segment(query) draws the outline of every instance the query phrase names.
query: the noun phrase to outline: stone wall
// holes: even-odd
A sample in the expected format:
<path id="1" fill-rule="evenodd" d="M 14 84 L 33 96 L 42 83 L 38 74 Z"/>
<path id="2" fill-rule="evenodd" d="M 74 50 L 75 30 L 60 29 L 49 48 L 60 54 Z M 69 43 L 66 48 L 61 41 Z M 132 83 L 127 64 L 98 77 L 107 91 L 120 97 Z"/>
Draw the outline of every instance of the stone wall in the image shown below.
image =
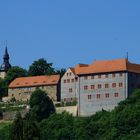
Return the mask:
<path id="1" fill-rule="evenodd" d="M 64 107 L 57 107 L 56 110 L 57 113 L 61 113 L 65 111 L 73 115 L 73 116 L 77 116 L 77 106 L 68 106 Z"/>
<path id="2" fill-rule="evenodd" d="M 14 120 L 14 119 L 16 115 L 17 111 L 9 111 L 7 112 L 3 112 L 3 120 Z M 21 113 L 22 117 L 23 117 L 27 114 L 29 110 L 27 109 L 23 109 L 22 111 L 18 111 Z"/>
<path id="3" fill-rule="evenodd" d="M 22 87 L 20 88 L 9 88 L 8 92 L 8 96 L 9 100 L 14 97 L 16 97 L 14 98 L 18 101 L 27 101 L 29 100 L 32 93 L 33 92 L 35 91 L 37 87 Z M 57 91 L 58 93 L 57 89 L 57 85 L 52 85 L 48 86 L 39 86 L 38 88 L 42 89 L 43 90 L 47 93 L 48 93 L 48 95 L 53 101 L 57 101 Z"/>
<path id="4" fill-rule="evenodd" d="M 108 111 L 114 109 L 114 107 L 118 105 L 119 102 L 126 99 L 127 97 L 127 73 L 123 72 L 121 76 L 119 72 L 116 73 L 109 73 L 107 78 L 105 74 L 87 75 L 87 79 L 85 79 L 85 76 L 80 76 L 80 82 L 79 80 L 80 88 L 78 104 L 79 115 L 82 116 L 88 116 L 94 114 L 98 111 L 103 110 L 101 109 L 108 110 Z M 112 87 L 113 82 L 114 83 L 116 83 L 116 87 Z M 85 85 L 89 87 L 88 88 L 86 91 L 84 88 Z M 107 84 L 110 86 L 107 88 L 105 88 L 105 84 Z M 96 87 L 93 89 L 91 89 L 91 85 L 93 85 Z M 118 93 L 118 97 L 113 96 L 115 95 L 113 94 Z M 119 83 L 122 83 L 122 87 L 119 87 Z M 109 97 L 106 97 L 106 94 L 109 94 Z M 99 96 L 101 97 L 97 98 L 98 95 L 96 94 L 100 94 Z M 94 77 L 92 80 L 91 76 L 95 76 Z M 101 85 L 101 88 L 98 87 L 98 85 Z M 111 76 L 114 74 L 115 74 L 115 77 Z"/>

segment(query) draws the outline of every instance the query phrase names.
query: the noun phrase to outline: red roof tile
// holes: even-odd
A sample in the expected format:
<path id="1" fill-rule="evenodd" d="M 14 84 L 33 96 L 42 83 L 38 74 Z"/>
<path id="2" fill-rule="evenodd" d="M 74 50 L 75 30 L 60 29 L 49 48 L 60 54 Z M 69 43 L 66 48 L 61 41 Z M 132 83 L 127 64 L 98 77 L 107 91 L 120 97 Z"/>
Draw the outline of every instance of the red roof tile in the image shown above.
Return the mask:
<path id="1" fill-rule="evenodd" d="M 21 87 L 25 87 L 38 86 L 49 85 L 53 85 L 58 84 L 60 77 L 60 75 L 52 75 L 50 76 L 37 76 L 27 77 L 23 77 L 17 78 L 10 83 L 9 88 Z"/>
<path id="2" fill-rule="evenodd" d="M 126 59 L 117 59 L 115 60 L 107 60 L 99 61 L 95 61 L 90 65 L 77 65 L 75 68 L 75 74 L 79 75 L 82 74 L 103 73 L 110 72 L 125 71 L 140 73 L 140 66 L 139 64 L 135 64 L 131 63 Z"/>

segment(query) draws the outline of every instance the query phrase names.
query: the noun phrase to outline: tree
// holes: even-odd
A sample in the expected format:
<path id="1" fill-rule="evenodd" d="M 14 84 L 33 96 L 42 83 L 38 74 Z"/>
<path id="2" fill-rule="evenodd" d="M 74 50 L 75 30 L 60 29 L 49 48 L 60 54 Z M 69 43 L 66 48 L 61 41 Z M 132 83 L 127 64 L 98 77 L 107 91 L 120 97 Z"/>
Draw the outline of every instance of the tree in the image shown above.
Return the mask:
<path id="1" fill-rule="evenodd" d="M 13 140 L 23 140 L 23 120 L 20 113 L 18 112 L 16 115 L 16 116 L 11 128 L 11 132 L 10 139 Z"/>
<path id="2" fill-rule="evenodd" d="M 74 117 L 70 114 L 66 112 L 61 113 L 63 114 L 55 114 L 51 115 L 48 119 L 44 119 L 40 124 L 41 134 L 41 139 L 44 140 L 48 139 L 51 140 L 75 140 L 74 137 L 73 133 Z"/>
<path id="3" fill-rule="evenodd" d="M 15 78 L 21 77 L 23 77 L 27 76 L 27 71 L 24 69 L 17 66 L 13 66 L 15 67 L 10 68 L 6 75 L 5 80 L 7 84 L 8 86 L 12 80 L 13 81 Z"/>
<path id="4" fill-rule="evenodd" d="M 1 108 L 0 109 L 0 121 L 3 117 L 3 112 Z"/>
<path id="5" fill-rule="evenodd" d="M 31 66 L 29 67 L 29 71 L 28 72 L 30 76 L 44 75 L 48 75 L 55 74 L 54 68 L 52 66 L 53 64 L 52 63 L 48 63 L 44 58 L 42 58 L 38 59 L 38 60 L 33 62 Z"/>
<path id="6" fill-rule="evenodd" d="M 27 113 L 24 119 L 24 129 L 23 127 L 24 137 L 23 135 L 24 139 L 25 140 L 40 140 L 40 132 L 39 128 L 38 123 L 34 114 L 32 113 L 33 114 Z"/>
<path id="7" fill-rule="evenodd" d="M 40 121 L 45 118 L 49 117 L 49 115 L 55 112 L 55 108 L 53 103 L 51 99 L 49 97 L 46 92 L 39 89 L 36 89 L 32 94 L 29 102 L 31 110 L 30 109 L 30 113 L 34 113 L 37 117 L 37 120 Z"/>
<path id="8" fill-rule="evenodd" d="M 0 78 L 0 99 L 1 101 L 2 97 L 7 95 L 7 83 L 6 85 L 5 80 Z"/>
<path id="9" fill-rule="evenodd" d="M 63 68 L 59 70 L 56 70 L 56 74 L 60 74 L 61 78 L 65 73 L 66 71 L 67 70 Z"/>

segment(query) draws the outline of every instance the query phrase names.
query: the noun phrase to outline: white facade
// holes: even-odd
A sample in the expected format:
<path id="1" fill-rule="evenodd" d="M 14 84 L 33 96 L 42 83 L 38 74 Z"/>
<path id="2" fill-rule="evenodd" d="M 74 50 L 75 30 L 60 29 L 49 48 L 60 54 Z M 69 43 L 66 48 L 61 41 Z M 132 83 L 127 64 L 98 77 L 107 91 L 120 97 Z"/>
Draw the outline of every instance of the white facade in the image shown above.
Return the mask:
<path id="1" fill-rule="evenodd" d="M 69 68 L 62 78 L 61 81 L 61 101 L 66 102 L 72 102 L 77 100 L 78 93 L 77 88 L 77 84 L 78 84 L 76 76 L 70 68 Z"/>

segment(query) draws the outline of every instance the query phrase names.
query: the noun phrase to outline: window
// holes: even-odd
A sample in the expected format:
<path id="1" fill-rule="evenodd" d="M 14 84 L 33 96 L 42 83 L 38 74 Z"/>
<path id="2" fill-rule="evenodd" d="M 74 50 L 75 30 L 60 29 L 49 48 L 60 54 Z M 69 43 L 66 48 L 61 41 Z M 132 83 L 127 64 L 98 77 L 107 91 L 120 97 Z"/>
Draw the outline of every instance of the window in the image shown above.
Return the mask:
<path id="1" fill-rule="evenodd" d="M 95 85 L 91 85 L 91 89 L 95 89 Z"/>
<path id="2" fill-rule="evenodd" d="M 116 83 L 112 83 L 112 87 L 115 88 L 116 87 Z"/>
<path id="3" fill-rule="evenodd" d="M 94 79 L 94 76 L 92 74 L 91 79 Z"/>
<path id="4" fill-rule="evenodd" d="M 101 78 L 101 75 L 98 75 L 98 78 Z"/>
<path id="5" fill-rule="evenodd" d="M 86 84 L 84 87 L 84 90 L 88 90 L 88 86 Z"/>
<path id="6" fill-rule="evenodd" d="M 113 79 L 116 75 L 114 74 L 112 74 Z"/>
<path id="7" fill-rule="evenodd" d="M 108 78 L 109 77 L 107 73 L 105 76 L 105 78 Z"/>
<path id="8" fill-rule="evenodd" d="M 105 96 L 107 98 L 109 98 L 109 93 L 106 93 Z"/>
<path id="9" fill-rule="evenodd" d="M 74 79 L 72 79 L 71 82 L 74 82 Z"/>
<path id="10" fill-rule="evenodd" d="M 72 91 L 72 88 L 69 88 L 69 93 L 72 93 L 73 89 Z"/>
<path id="11" fill-rule="evenodd" d="M 117 97 L 118 97 L 119 94 L 118 93 L 114 93 L 114 96 Z"/>
<path id="12" fill-rule="evenodd" d="M 105 84 L 105 88 L 109 88 L 109 84 Z"/>
<path id="13" fill-rule="evenodd" d="M 119 76 L 122 77 L 123 75 L 123 73 L 119 73 Z"/>
<path id="14" fill-rule="evenodd" d="M 88 100 L 92 99 L 91 98 L 91 95 L 88 95 Z"/>
<path id="15" fill-rule="evenodd" d="M 123 83 L 119 83 L 119 87 L 123 87 Z"/>
<path id="16" fill-rule="evenodd" d="M 98 84 L 98 89 L 101 89 L 102 85 L 101 87 L 101 84 Z"/>
<path id="17" fill-rule="evenodd" d="M 70 83 L 70 79 L 67 79 L 67 83 Z"/>
<path id="18" fill-rule="evenodd" d="M 66 83 L 66 80 L 64 80 L 63 83 Z"/>
<path id="19" fill-rule="evenodd" d="M 88 76 L 84 76 L 84 80 L 87 80 L 88 78 Z"/>
<path id="20" fill-rule="evenodd" d="M 67 77 L 69 75 L 67 72 Z"/>
<path id="21" fill-rule="evenodd" d="M 71 72 L 69 74 L 71 77 Z"/>
<path id="22" fill-rule="evenodd" d="M 96 97 L 98 100 L 100 98 L 100 94 L 97 94 Z"/>

